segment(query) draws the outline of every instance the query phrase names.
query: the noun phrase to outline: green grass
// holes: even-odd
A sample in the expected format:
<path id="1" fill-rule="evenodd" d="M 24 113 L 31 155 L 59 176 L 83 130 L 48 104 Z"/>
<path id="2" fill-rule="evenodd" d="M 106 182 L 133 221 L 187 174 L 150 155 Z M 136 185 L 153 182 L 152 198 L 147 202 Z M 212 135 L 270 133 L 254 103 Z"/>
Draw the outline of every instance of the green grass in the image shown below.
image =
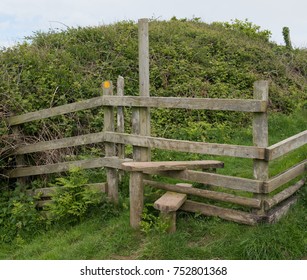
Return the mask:
<path id="1" fill-rule="evenodd" d="M 287 216 L 281 219 L 279 223 L 272 225 L 261 225 L 254 227 L 246 226 L 218 219 L 191 215 L 179 212 L 177 224 L 177 232 L 173 234 L 157 233 L 144 234 L 131 229 L 129 225 L 129 215 L 128 210 L 124 210 L 119 217 L 113 218 L 107 221 L 100 221 L 98 213 L 81 224 L 65 229 L 55 229 L 34 238 L 31 242 L 17 245 L 1 245 L 0 259 L 40 259 L 44 260 L 57 259 L 65 260 L 72 259 L 179 259 L 301 259 L 307 255 L 307 232 L 306 205 L 301 202 L 293 207 Z"/>
<path id="2" fill-rule="evenodd" d="M 0 243 L 0 259 L 40 259 L 44 260 L 55 259 L 146 259 L 268 259 L 302 259 L 307 257 L 307 191 L 306 184 L 300 191 L 298 203 L 292 207 L 288 214 L 277 223 L 272 225 L 261 224 L 254 227 L 242 225 L 212 217 L 207 217 L 179 212 L 177 216 L 177 232 L 173 234 L 167 234 L 155 231 L 146 234 L 132 229 L 129 225 L 129 221 L 128 198 L 128 181 L 126 176 L 121 188 L 123 209 L 118 216 L 113 217 L 103 220 L 98 212 L 85 219 L 82 223 L 69 227 L 59 226 L 35 236 L 27 241 L 18 239 L 12 244 Z M 203 158 L 217 158 L 225 161 L 225 168 L 219 171 L 219 173 L 250 178 L 252 174 L 252 160 L 240 159 L 225 157 L 212 157 L 183 153 L 170 152 L 155 150 L 153 154 L 153 160 L 165 159 L 176 160 Z M 290 116 L 279 114 L 270 116 L 270 144 L 275 143 L 302 131 L 306 128 L 306 120 L 302 113 L 298 112 Z M 307 149 L 306 145 L 282 158 L 273 161 L 270 165 L 270 176 L 275 175 L 305 159 L 307 155 Z M 247 146 L 250 142 L 250 126 L 236 132 L 232 141 Z M 151 202 L 157 194 L 153 191 L 147 189 L 146 201 Z"/>

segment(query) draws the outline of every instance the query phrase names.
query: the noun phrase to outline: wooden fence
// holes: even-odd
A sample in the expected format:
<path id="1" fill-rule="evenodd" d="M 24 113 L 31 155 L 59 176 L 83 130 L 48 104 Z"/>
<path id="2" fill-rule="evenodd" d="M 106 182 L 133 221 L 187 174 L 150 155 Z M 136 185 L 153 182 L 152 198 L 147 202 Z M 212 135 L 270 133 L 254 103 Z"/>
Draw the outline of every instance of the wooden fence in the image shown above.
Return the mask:
<path id="1" fill-rule="evenodd" d="M 307 130 L 271 146 L 268 146 L 268 119 L 267 115 L 268 101 L 268 81 L 262 81 L 254 82 L 254 99 L 220 99 L 198 98 L 158 97 L 149 97 L 149 64 L 148 41 L 148 21 L 143 19 L 139 21 L 139 42 L 140 96 L 124 96 L 124 81 L 122 77 L 117 78 L 117 96 L 114 95 L 112 82 L 107 81 L 103 83 L 103 95 L 83 101 L 42 110 L 8 118 L 7 122 L 16 133 L 22 124 L 51 117 L 102 106 L 104 107 L 104 127 L 102 132 L 95 133 L 19 146 L 13 153 L 16 157 L 17 167 L 4 173 L 11 178 L 15 178 L 68 171 L 71 167 L 90 168 L 106 167 L 107 177 L 107 188 L 109 197 L 116 203 L 118 202 L 118 178 L 123 162 L 132 161 L 150 161 L 150 149 L 154 148 L 211 155 L 253 159 L 254 178 L 250 179 L 192 170 L 159 172 L 159 174 L 185 181 L 194 182 L 217 187 L 209 190 L 198 188 L 189 188 L 158 182 L 148 179 L 143 182 L 152 187 L 167 190 L 174 191 L 219 202 L 225 202 L 241 206 L 247 210 L 235 210 L 227 206 L 220 206 L 194 201 L 190 199 L 185 202 L 181 209 L 220 217 L 226 219 L 252 225 L 261 221 L 274 222 L 295 202 L 294 194 L 305 184 L 303 178 L 287 188 L 280 187 L 305 173 L 307 159 L 276 176 L 269 178 L 268 166 L 270 161 L 286 154 L 306 144 L 307 140 Z M 174 108 L 196 110 L 217 110 L 247 112 L 253 114 L 253 146 L 234 145 L 177 140 L 150 136 L 150 108 Z M 23 155 L 42 151 L 98 143 L 105 142 L 105 156 L 100 158 L 58 163 L 39 166 L 24 166 Z M 124 107 L 132 107 L 132 125 L 131 134 L 124 133 L 124 125 L 123 121 Z M 125 159 L 124 154 L 124 146 L 128 144 L 133 146 L 133 159 Z M 117 121 L 115 117 L 115 109 L 117 113 Z M 275 195 L 269 195 L 274 191 Z"/>

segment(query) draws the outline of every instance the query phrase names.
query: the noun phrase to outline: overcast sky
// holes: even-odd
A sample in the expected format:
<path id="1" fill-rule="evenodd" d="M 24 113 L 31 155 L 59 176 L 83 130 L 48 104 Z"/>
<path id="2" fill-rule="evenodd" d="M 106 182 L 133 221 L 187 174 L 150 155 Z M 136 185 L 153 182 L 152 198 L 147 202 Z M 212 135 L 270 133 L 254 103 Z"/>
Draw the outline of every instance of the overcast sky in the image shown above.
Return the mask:
<path id="1" fill-rule="evenodd" d="M 265 29 L 272 31 L 272 40 L 283 45 L 282 28 L 285 26 L 289 27 L 292 44 L 296 47 L 302 47 L 307 48 L 307 0 L 230 0 L 0 0 L 0 47 L 12 45 L 18 41 L 22 41 L 24 37 L 32 34 L 36 31 L 48 31 L 48 29 L 60 30 L 65 28 L 65 26 L 73 27 L 82 26 L 94 26 L 112 23 L 123 20 L 135 20 L 146 17 L 164 20 L 169 19 L 174 16 L 178 18 L 186 18 L 199 17 L 204 21 L 208 23 L 215 21 L 231 21 L 231 19 L 249 20 Z"/>

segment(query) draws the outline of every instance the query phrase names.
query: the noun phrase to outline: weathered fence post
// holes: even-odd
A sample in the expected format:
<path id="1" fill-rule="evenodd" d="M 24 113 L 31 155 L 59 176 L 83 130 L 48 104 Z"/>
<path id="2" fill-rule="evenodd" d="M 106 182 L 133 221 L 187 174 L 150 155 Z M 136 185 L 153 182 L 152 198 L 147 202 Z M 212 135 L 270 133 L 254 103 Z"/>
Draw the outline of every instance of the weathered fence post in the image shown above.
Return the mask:
<path id="1" fill-rule="evenodd" d="M 118 106 L 117 109 L 117 132 L 119 133 L 123 133 L 125 132 L 124 123 L 124 107 L 122 106 Z M 117 83 L 117 96 L 122 97 L 124 96 L 124 79 L 122 76 L 118 76 Z M 117 144 L 118 158 L 120 159 L 124 159 L 125 157 L 125 145 L 123 144 Z M 119 170 L 119 181 L 121 181 L 122 180 L 123 172 L 122 170 Z"/>
<path id="2" fill-rule="evenodd" d="M 263 148 L 268 148 L 268 117 L 267 112 L 262 112 L 260 113 L 254 113 L 253 120 L 253 142 L 255 146 Z M 265 160 L 253 159 L 254 171 L 254 178 L 261 181 L 267 181 L 269 176 L 268 173 L 268 162 Z M 269 90 L 268 81 L 261 80 L 254 83 L 254 99 L 268 101 L 268 92 Z M 264 200 L 267 195 L 262 191 L 264 193 L 254 195 L 262 201 L 261 209 L 256 212 L 261 215 L 265 213 L 264 206 Z"/>
<path id="3" fill-rule="evenodd" d="M 107 183 L 108 195 L 111 200 L 116 204 L 118 203 L 118 173 L 116 169 L 112 168 L 106 167 Z M 112 106 L 105 106 L 104 109 L 104 132 L 109 131 L 114 132 L 114 111 Z M 105 156 L 107 157 L 111 157 L 116 156 L 116 152 L 115 145 L 116 144 L 112 143 L 105 142 Z M 111 82 L 110 81 L 106 81 L 104 82 L 103 83 L 103 95 L 105 96 L 109 95 L 113 95 L 113 86 Z"/>
<path id="4" fill-rule="evenodd" d="M 139 88 L 140 96 L 148 97 L 150 96 L 149 87 L 149 49 L 148 26 L 148 19 L 140 19 L 138 25 L 139 23 Z M 132 127 L 133 133 L 146 136 L 150 136 L 150 113 L 149 108 L 144 107 L 142 108 L 133 108 Z M 142 147 L 134 147 L 134 155 L 133 157 L 135 161 L 150 161 L 150 149 Z"/>
<path id="5" fill-rule="evenodd" d="M 129 187 L 130 205 L 130 223 L 131 227 L 137 229 L 140 227 L 140 223 L 142 218 L 142 214 L 144 205 L 144 191 L 143 176 L 144 176 L 142 172 L 131 172 L 130 175 Z"/>
<path id="6" fill-rule="evenodd" d="M 139 19 L 138 26 L 139 31 L 138 35 L 139 45 L 139 88 L 140 96 L 150 97 L 149 88 L 149 46 L 148 23 L 148 19 Z M 138 172 L 130 177 L 130 223 L 133 228 L 138 228 L 141 222 L 143 207 L 143 197 L 144 193 L 143 184 L 143 173 Z M 144 107 L 142 108 L 133 108 L 132 115 L 132 133 L 139 135 L 150 136 L 150 113 L 149 108 Z M 150 150 L 149 148 L 133 146 L 133 161 L 150 161 Z"/>

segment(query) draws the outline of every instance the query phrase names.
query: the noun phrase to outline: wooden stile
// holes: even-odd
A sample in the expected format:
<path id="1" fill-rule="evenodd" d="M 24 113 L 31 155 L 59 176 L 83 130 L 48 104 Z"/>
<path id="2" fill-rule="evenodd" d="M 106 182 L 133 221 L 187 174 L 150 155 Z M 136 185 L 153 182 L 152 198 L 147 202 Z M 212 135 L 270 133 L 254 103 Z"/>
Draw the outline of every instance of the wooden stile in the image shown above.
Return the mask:
<path id="1" fill-rule="evenodd" d="M 13 133 L 19 133 L 18 125 L 29 122 L 87 109 L 104 106 L 104 127 L 103 132 L 89 134 L 25 145 L 17 147 L 13 153 L 16 157 L 16 169 L 4 171 L 9 178 L 17 178 L 20 183 L 25 182 L 23 177 L 67 171 L 73 167 L 84 168 L 106 167 L 107 184 L 93 186 L 107 192 L 110 199 L 117 205 L 119 196 L 118 189 L 119 173 L 117 169 L 123 169 L 131 172 L 129 189 L 130 199 L 130 223 L 133 228 L 139 228 L 142 216 L 144 201 L 144 184 L 168 191 L 155 204 L 156 209 L 161 210 L 161 216 L 171 221 L 170 231 L 176 231 L 176 212 L 179 208 L 185 211 L 200 213 L 250 225 L 254 225 L 260 221 L 275 222 L 283 215 L 296 200 L 293 196 L 304 184 L 304 179 L 269 198 L 269 193 L 302 174 L 306 171 L 307 159 L 276 176 L 269 178 L 268 167 L 268 162 L 307 144 L 307 130 L 268 147 L 268 81 L 258 81 L 254 83 L 254 99 L 226 99 L 167 97 L 150 97 L 148 19 L 140 19 L 138 23 L 139 51 L 139 96 L 124 96 L 124 78 L 119 76 L 117 82 L 117 96 L 113 96 L 113 86 L 111 81 L 103 82 L 103 95 L 86 100 L 7 118 L 7 123 L 13 127 Z M 151 136 L 150 117 L 150 108 L 161 108 L 203 110 L 218 110 L 248 112 L 253 112 L 253 146 L 232 145 L 168 139 Z M 190 169 L 214 169 L 223 167 L 223 163 L 216 161 L 203 161 L 151 162 L 151 148 L 202 154 L 248 158 L 253 159 L 254 179 L 241 178 L 217 174 L 205 171 L 196 171 Z M 24 166 L 23 154 L 104 142 L 105 142 L 105 157 L 85 160 L 59 163 L 40 166 Z M 232 203 L 252 208 L 253 213 L 239 211 L 187 200 L 187 195 L 197 196 L 213 200 Z M 189 182 L 195 182 L 207 185 L 220 187 L 218 191 L 196 188 L 192 188 L 184 183 L 174 185 L 148 180 L 150 174 L 165 176 Z M 132 107 L 132 134 L 125 133 L 124 120 L 124 110 L 127 106 Z M 125 144 L 133 145 L 133 158 L 134 162 L 125 164 Z M 253 198 L 223 192 L 222 188 L 253 193 Z M 41 194 L 47 197 L 53 192 L 43 189 Z M 48 202 L 42 201 L 38 206 L 44 207 Z M 115 122 L 114 113 L 117 114 L 117 125 L 115 130 Z M 117 112 L 113 108 L 117 106 Z"/>

